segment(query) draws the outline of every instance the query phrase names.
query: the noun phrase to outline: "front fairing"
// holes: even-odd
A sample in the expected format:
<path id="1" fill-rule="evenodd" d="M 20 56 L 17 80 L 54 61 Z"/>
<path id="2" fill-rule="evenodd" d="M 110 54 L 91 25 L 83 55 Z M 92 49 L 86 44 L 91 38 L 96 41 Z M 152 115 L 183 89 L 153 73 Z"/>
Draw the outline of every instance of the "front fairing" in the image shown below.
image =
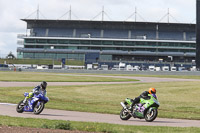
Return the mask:
<path id="1" fill-rule="evenodd" d="M 43 96 L 42 94 L 37 94 L 39 95 L 35 94 L 34 95 L 32 98 L 28 99 L 28 103 L 25 107 L 24 105 L 24 111 L 27 112 L 33 112 L 34 106 L 36 105 L 34 105 L 38 100 L 39 102 L 38 103 L 39 105 L 41 101 L 45 101 L 43 102 L 46 103 L 49 101 L 48 97 Z"/>
<path id="2" fill-rule="evenodd" d="M 44 96 L 43 94 L 34 94 L 34 97 L 38 98 L 38 100 L 42 101 L 46 102 L 45 103 L 49 101 L 49 98 Z"/>
<path id="3" fill-rule="evenodd" d="M 125 101 L 125 103 L 131 105 L 132 104 L 132 100 L 130 98 L 126 98 Z"/>
<path id="4" fill-rule="evenodd" d="M 28 91 L 27 93 L 26 91 L 24 94 L 25 97 L 28 97 L 29 95 Z"/>
<path id="5" fill-rule="evenodd" d="M 153 106 L 159 107 L 160 104 L 156 98 L 158 98 L 150 94 L 147 95 L 151 98 L 147 100 L 146 99 L 140 98 L 140 103 L 144 105 L 143 106 L 146 108 L 150 108 L 148 107 Z"/>

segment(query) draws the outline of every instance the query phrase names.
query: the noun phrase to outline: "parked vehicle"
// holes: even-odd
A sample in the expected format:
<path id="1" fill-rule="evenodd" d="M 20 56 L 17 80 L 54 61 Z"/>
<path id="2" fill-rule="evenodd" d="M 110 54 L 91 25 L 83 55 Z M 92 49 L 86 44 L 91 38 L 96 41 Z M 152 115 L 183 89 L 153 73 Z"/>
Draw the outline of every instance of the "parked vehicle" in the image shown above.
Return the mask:
<path id="1" fill-rule="evenodd" d="M 108 65 L 101 65 L 101 70 L 108 70 Z"/>
<path id="2" fill-rule="evenodd" d="M 119 70 L 119 65 L 115 65 L 110 69 L 113 70 Z"/>
<path id="3" fill-rule="evenodd" d="M 196 66 L 192 66 L 190 69 L 190 71 L 197 71 Z"/>
<path id="4" fill-rule="evenodd" d="M 140 71 L 140 67 L 138 66 L 134 66 L 133 69 L 133 71 Z"/>
<path id="5" fill-rule="evenodd" d="M 177 68 L 175 67 L 171 67 L 171 71 L 177 71 Z"/>
<path id="6" fill-rule="evenodd" d="M 162 69 L 162 71 L 169 71 L 169 66 L 163 66 Z"/>
<path id="7" fill-rule="evenodd" d="M 127 65 L 126 68 L 127 71 L 133 71 L 133 66 L 129 65 Z"/>
<path id="8" fill-rule="evenodd" d="M 178 71 L 186 71 L 188 70 L 184 67 L 180 67 L 179 66 Z"/>
<path id="9" fill-rule="evenodd" d="M 92 64 L 87 64 L 87 70 L 92 70 L 93 67 Z"/>
<path id="10" fill-rule="evenodd" d="M 48 66 L 46 65 L 37 65 L 37 67 L 35 68 L 40 69 L 48 69 Z"/>
<path id="11" fill-rule="evenodd" d="M 41 94 L 33 94 L 35 95 L 31 98 L 27 100 L 26 104 L 23 103 L 23 100 L 19 102 L 19 103 L 16 108 L 16 110 L 18 113 L 29 112 L 34 112 L 34 114 L 40 114 L 43 110 L 45 106 L 45 104 L 49 101 L 48 97 L 46 97 Z M 26 92 L 24 94 L 25 98 L 26 97 L 30 94 Z"/>
<path id="12" fill-rule="evenodd" d="M 126 64 L 121 62 L 119 64 L 119 70 L 125 70 L 126 66 Z"/>
<path id="13" fill-rule="evenodd" d="M 149 66 L 149 71 L 155 71 L 155 66 Z"/>
<path id="14" fill-rule="evenodd" d="M 159 67 L 155 67 L 155 71 L 161 71 L 161 68 Z"/>

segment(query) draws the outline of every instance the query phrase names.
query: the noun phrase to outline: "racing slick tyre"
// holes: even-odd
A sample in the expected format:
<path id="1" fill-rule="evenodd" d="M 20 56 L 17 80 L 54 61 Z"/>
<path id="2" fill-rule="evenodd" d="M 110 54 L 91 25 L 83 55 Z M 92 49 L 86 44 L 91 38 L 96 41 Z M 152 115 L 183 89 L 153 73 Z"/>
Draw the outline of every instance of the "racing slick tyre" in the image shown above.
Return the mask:
<path id="1" fill-rule="evenodd" d="M 22 105 L 23 101 L 23 100 L 19 102 L 16 108 L 16 111 L 19 113 L 23 113 L 24 111 L 24 105 Z"/>
<path id="2" fill-rule="evenodd" d="M 33 112 L 34 112 L 34 114 L 38 115 L 39 114 L 43 111 L 45 104 L 44 106 L 44 102 L 38 102 L 40 101 L 36 102 Z"/>
<path id="3" fill-rule="evenodd" d="M 123 120 L 127 120 L 131 118 L 131 115 L 128 113 L 130 112 L 128 112 L 123 108 L 120 113 L 120 119 Z"/>
<path id="4" fill-rule="evenodd" d="M 148 122 L 153 122 L 151 121 L 155 120 L 156 116 L 157 118 L 158 113 L 157 109 L 150 108 L 146 113 L 145 116 L 145 120 Z"/>

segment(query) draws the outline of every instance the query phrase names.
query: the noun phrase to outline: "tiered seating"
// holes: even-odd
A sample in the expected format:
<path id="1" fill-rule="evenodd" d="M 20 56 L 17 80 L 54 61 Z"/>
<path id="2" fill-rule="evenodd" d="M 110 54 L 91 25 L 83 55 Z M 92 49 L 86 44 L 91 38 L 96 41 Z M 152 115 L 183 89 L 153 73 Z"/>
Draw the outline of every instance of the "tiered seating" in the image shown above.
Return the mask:
<path id="1" fill-rule="evenodd" d="M 46 30 L 45 28 L 34 28 L 33 31 L 33 36 L 39 36 L 37 37 L 41 36 L 45 36 Z"/>
<path id="2" fill-rule="evenodd" d="M 48 36 L 51 37 L 72 37 L 73 35 L 73 29 L 69 29 L 59 28 L 49 28 Z"/>
<path id="3" fill-rule="evenodd" d="M 124 38 L 127 39 L 128 37 L 128 30 L 109 30 L 105 29 L 104 32 L 104 38 L 115 38 L 119 39 L 122 38 L 120 39 Z"/>
<path id="4" fill-rule="evenodd" d="M 159 34 L 159 39 L 162 40 L 183 40 L 183 32 L 168 32 L 160 31 Z"/>
<path id="5" fill-rule="evenodd" d="M 156 39 L 156 31 L 150 30 L 131 30 L 131 35 L 132 37 L 130 38 L 137 39 Z"/>
<path id="6" fill-rule="evenodd" d="M 76 29 L 76 37 L 91 38 L 89 37 L 94 38 L 99 38 L 100 36 L 100 34 L 101 30 L 99 29 Z"/>
<path id="7" fill-rule="evenodd" d="M 191 41 L 195 41 L 196 40 L 196 36 L 195 32 L 186 32 L 186 40 Z"/>
<path id="8" fill-rule="evenodd" d="M 69 37 L 88 38 L 101 38 L 101 30 L 99 29 L 78 29 L 78 28 L 74 30 L 75 29 L 61 28 L 48 28 L 48 35 L 47 32 L 46 34 L 47 30 L 46 28 L 34 28 L 33 31 L 33 36 L 40 36 L 59 37 Z M 103 38 L 123 39 L 144 39 L 148 40 L 148 39 L 152 40 L 157 39 L 156 36 L 156 30 L 131 30 L 131 38 L 129 35 L 129 30 L 108 29 L 104 29 L 103 32 Z M 158 39 L 161 40 L 184 40 L 184 32 L 179 31 L 175 32 L 167 31 L 159 31 L 158 34 Z M 196 37 L 195 32 L 186 32 L 185 36 L 187 41 L 195 41 L 196 39 Z"/>

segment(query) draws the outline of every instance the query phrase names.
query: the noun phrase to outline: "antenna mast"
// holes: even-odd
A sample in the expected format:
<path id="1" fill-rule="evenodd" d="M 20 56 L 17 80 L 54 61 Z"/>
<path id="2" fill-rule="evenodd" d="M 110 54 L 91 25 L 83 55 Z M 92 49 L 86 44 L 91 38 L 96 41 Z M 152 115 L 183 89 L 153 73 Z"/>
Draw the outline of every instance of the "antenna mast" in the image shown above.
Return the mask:
<path id="1" fill-rule="evenodd" d="M 39 19 L 39 5 L 38 3 L 37 14 L 37 18 L 35 19 Z"/>
<path id="2" fill-rule="evenodd" d="M 179 23 L 179 21 L 173 17 L 170 13 L 169 7 L 168 10 L 167 14 L 162 17 L 158 22 L 160 22 L 165 18 L 167 17 L 167 23 L 170 23 L 170 17 L 175 20 L 175 21 Z"/>
<path id="3" fill-rule="evenodd" d="M 137 20 L 137 7 L 135 7 L 135 23 Z"/>
<path id="4" fill-rule="evenodd" d="M 170 22 L 170 18 L 169 7 L 168 9 L 168 15 L 167 13 L 168 19 L 168 24 Z"/>
<path id="5" fill-rule="evenodd" d="M 70 4 L 69 16 L 69 20 L 71 20 L 71 13 L 72 13 L 71 9 L 71 5 Z"/>
<path id="6" fill-rule="evenodd" d="M 132 13 L 134 14 L 132 14 L 125 20 L 123 21 L 126 21 L 132 17 L 134 16 L 135 18 L 134 17 L 135 21 L 134 19 L 135 23 L 137 20 L 137 16 L 144 21 L 147 22 L 137 11 L 137 7 L 135 7 L 135 11 Z"/>
<path id="7" fill-rule="evenodd" d="M 104 5 L 102 8 L 102 22 L 104 19 Z"/>

